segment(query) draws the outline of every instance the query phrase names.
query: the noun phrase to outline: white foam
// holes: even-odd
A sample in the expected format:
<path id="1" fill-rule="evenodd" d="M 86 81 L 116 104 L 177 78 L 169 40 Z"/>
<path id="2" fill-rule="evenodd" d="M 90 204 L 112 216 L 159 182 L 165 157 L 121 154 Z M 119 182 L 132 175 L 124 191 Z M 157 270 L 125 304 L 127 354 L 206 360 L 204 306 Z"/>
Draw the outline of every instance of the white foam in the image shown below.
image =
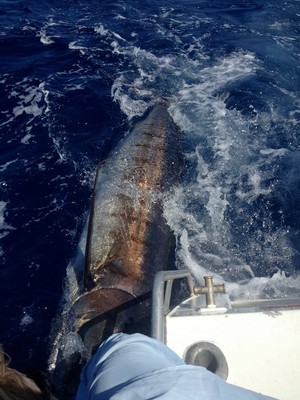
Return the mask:
<path id="1" fill-rule="evenodd" d="M 15 86 L 16 89 L 11 91 L 10 97 L 14 97 L 18 99 L 17 105 L 10 111 L 5 111 L 8 119 L 1 124 L 0 126 L 3 126 L 9 124 L 16 118 L 24 114 L 31 116 L 31 117 L 26 123 L 26 129 L 28 133 L 32 123 L 35 118 L 38 118 L 48 111 L 46 106 L 47 104 L 47 98 L 48 92 L 45 88 L 45 83 L 43 82 L 37 86 L 33 86 L 29 83 L 27 77 L 20 82 L 17 82 Z"/>
<path id="2" fill-rule="evenodd" d="M 26 145 L 29 144 L 30 140 L 30 138 L 31 140 L 33 136 L 29 133 L 27 134 L 21 139 L 21 143 Z"/>
<path id="3" fill-rule="evenodd" d="M 274 157 L 280 157 L 284 156 L 289 153 L 289 150 L 284 148 L 276 149 L 268 148 L 266 149 L 261 149 L 260 152 L 263 155 Z"/>
<path id="4" fill-rule="evenodd" d="M 255 277 L 245 284 L 241 285 L 237 283 L 226 283 L 226 290 L 232 300 L 241 299 L 249 300 L 275 298 L 293 298 L 300 297 L 300 276 L 293 276 L 287 277 L 283 271 L 279 271 L 271 277 Z"/>
<path id="5" fill-rule="evenodd" d="M 108 30 L 104 28 L 104 27 L 101 23 L 100 25 L 95 27 L 94 30 L 94 31 L 102 36 L 106 36 L 108 32 Z"/>
<path id="6" fill-rule="evenodd" d="M 33 323 L 34 321 L 34 320 L 31 315 L 24 311 L 23 312 L 23 316 L 20 323 L 20 326 L 25 327 L 23 326 L 27 326 Z"/>
<path id="7" fill-rule="evenodd" d="M 259 196 L 262 195 L 266 195 L 270 194 L 272 189 L 271 187 L 265 188 L 264 189 L 262 183 L 264 179 L 261 173 L 258 168 L 259 168 L 259 165 L 250 165 L 247 169 L 248 181 L 248 185 L 250 188 L 247 192 L 240 190 L 240 189 L 236 191 L 236 196 L 250 204 L 251 203 Z"/>
<path id="8" fill-rule="evenodd" d="M 18 161 L 18 159 L 14 159 L 14 160 L 9 161 L 2 165 L 0 165 L 0 172 L 1 172 L 5 171 L 8 167 L 10 165 Z"/>
<path id="9" fill-rule="evenodd" d="M 208 275 L 213 275 L 216 283 L 225 283 L 227 292 L 232 300 L 241 299 L 260 299 L 294 297 L 300 297 L 300 275 L 296 276 L 287 277 L 283 271 L 279 271 L 271 277 L 255 277 L 250 265 L 245 264 L 242 260 L 235 258 L 233 254 L 224 249 L 219 249 L 219 256 L 218 253 L 218 243 L 215 242 L 211 253 L 202 251 L 202 245 L 212 242 L 208 228 L 205 223 L 201 224 L 194 215 L 189 215 L 183 212 L 178 199 L 184 200 L 184 191 L 182 187 L 176 189 L 176 193 L 165 201 L 165 218 L 172 223 L 172 227 L 177 235 L 177 266 L 180 268 L 187 268 L 198 282 L 202 281 L 203 276 Z M 276 257 L 276 252 L 280 253 L 285 252 L 287 257 L 289 257 L 290 248 L 279 232 L 268 239 L 273 245 L 273 254 L 269 253 L 270 249 L 262 245 L 258 251 L 266 251 L 264 257 Z M 233 282 L 226 277 L 232 278 L 236 277 Z"/>
<path id="10" fill-rule="evenodd" d="M 126 41 L 126 39 L 125 39 L 120 35 L 114 32 L 113 31 L 113 36 L 117 39 L 123 41 L 127 42 Z"/>
<path id="11" fill-rule="evenodd" d="M 6 207 L 7 203 L 3 201 L 0 201 L 0 225 L 1 229 L 6 226 L 5 221 L 4 214 Z"/>
<path id="12" fill-rule="evenodd" d="M 111 92 L 113 100 L 119 103 L 121 109 L 123 113 L 127 116 L 128 120 L 130 120 L 136 116 L 142 116 L 148 107 L 148 104 L 144 101 L 139 99 L 137 100 L 129 96 L 126 92 L 127 88 L 125 84 L 122 76 L 115 80 L 112 86 Z M 125 86 L 125 90 L 124 87 Z"/>
<path id="13" fill-rule="evenodd" d="M 114 19 L 117 20 L 125 20 L 127 19 L 123 16 L 119 14 L 115 16 Z"/>
<path id="14" fill-rule="evenodd" d="M 87 48 L 81 45 L 80 45 L 75 41 L 71 42 L 70 42 L 68 46 L 70 50 L 79 50 L 82 55 L 85 55 L 86 54 Z"/>
<path id="15" fill-rule="evenodd" d="M 278 30 L 286 29 L 287 27 L 291 25 L 289 21 L 285 20 L 283 21 L 277 21 L 272 24 L 269 25 L 271 29 Z"/>
<path id="16" fill-rule="evenodd" d="M 228 195 L 242 176 L 248 179 L 243 187 L 237 185 L 236 196 L 245 204 L 251 205 L 258 197 L 265 197 L 271 195 L 272 185 L 265 185 L 272 173 L 272 166 L 280 157 L 286 157 L 289 151 L 285 149 L 261 148 L 262 144 L 254 137 L 249 128 L 249 121 L 237 111 L 226 108 L 226 92 L 222 89 L 230 83 L 255 74 L 260 65 L 252 52 L 237 52 L 202 70 L 194 84 L 184 84 L 179 91 L 179 96 L 172 99 L 169 111 L 186 136 L 186 141 L 194 144 L 194 148 L 185 155 L 196 172 L 166 203 L 166 217 L 177 237 L 178 248 L 177 255 L 177 263 L 180 268 L 189 268 L 199 280 L 203 275 L 209 273 L 226 282 L 237 281 L 240 288 L 241 282 L 249 282 L 250 287 L 255 284 L 254 271 L 258 266 L 245 263 L 243 253 L 239 253 L 231 244 L 232 237 L 231 226 L 227 220 L 226 214 L 231 205 Z M 259 230 L 256 237 L 249 237 L 247 250 L 248 254 L 260 254 L 259 260 L 264 260 L 272 265 L 288 266 L 294 255 L 287 234 L 284 230 L 270 230 L 267 221 L 261 221 L 264 230 L 261 234 L 264 239 L 259 241 Z M 271 290 L 276 278 L 271 280 L 267 290 L 256 291 L 254 295 L 265 296 L 279 295 L 280 291 L 285 292 L 286 277 L 282 275 L 280 290 Z M 253 221 L 261 217 L 253 215 Z M 224 94 L 221 96 L 215 96 L 219 92 Z"/>
<path id="17" fill-rule="evenodd" d="M 47 34 L 45 30 L 41 30 L 39 34 L 41 43 L 46 44 L 44 45 L 49 45 L 55 43 L 55 41 L 50 38 Z"/>
<path id="18" fill-rule="evenodd" d="M 7 204 L 9 203 L 2 201 L 0 201 L 0 239 L 1 239 L 6 236 L 13 230 L 15 229 L 15 228 L 7 223 L 6 220 Z"/>
<path id="19" fill-rule="evenodd" d="M 113 100 L 118 102 L 123 112 L 127 115 L 128 119 L 132 119 L 133 117 L 142 115 L 148 105 L 158 97 L 156 79 L 163 79 L 164 75 L 170 79 L 171 75 L 181 76 L 181 69 L 175 66 L 176 58 L 167 54 L 162 56 L 158 56 L 152 52 L 134 45 L 126 40 L 118 32 L 110 31 L 101 25 L 94 27 L 95 31 L 101 35 L 106 37 L 106 42 L 111 46 L 113 53 L 124 57 L 130 64 L 132 69 L 136 69 L 136 73 L 133 79 L 131 75 L 130 82 L 123 76 L 117 78 L 114 83 L 111 92 Z M 134 37 L 136 34 L 134 31 L 130 37 Z"/>

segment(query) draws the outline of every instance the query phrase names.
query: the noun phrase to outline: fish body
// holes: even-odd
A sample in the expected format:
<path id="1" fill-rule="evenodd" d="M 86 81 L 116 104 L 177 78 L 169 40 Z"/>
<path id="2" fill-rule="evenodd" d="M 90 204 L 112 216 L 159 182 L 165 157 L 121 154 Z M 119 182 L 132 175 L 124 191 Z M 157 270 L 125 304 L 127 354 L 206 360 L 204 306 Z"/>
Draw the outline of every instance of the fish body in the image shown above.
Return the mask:
<path id="1" fill-rule="evenodd" d="M 137 319 L 130 316 L 145 314 L 141 305 L 142 299 L 151 293 L 153 280 L 156 272 L 167 267 L 171 242 L 171 232 L 163 216 L 163 196 L 176 184 L 180 175 L 181 164 L 178 129 L 168 112 L 166 105 L 158 103 L 144 119 L 137 123 L 121 143 L 104 163 L 99 164 L 96 177 L 87 238 L 84 278 L 84 292 L 75 302 L 73 308 L 74 329 L 80 332 L 87 347 L 91 351 L 107 336 L 116 331 L 125 329 L 124 324 Z M 143 310 L 137 312 L 137 308 Z"/>
<path id="2" fill-rule="evenodd" d="M 157 271 L 167 268 L 172 240 L 172 235 L 163 215 L 163 198 L 179 180 L 181 169 L 181 161 L 179 131 L 168 112 L 166 104 L 157 104 L 138 122 L 106 160 L 98 165 L 87 232 L 82 276 L 76 278 L 79 283 L 77 289 L 68 296 L 70 305 L 66 307 L 64 314 L 64 328 L 57 345 L 55 368 L 53 376 L 60 396 L 71 399 L 79 377 L 81 367 L 97 348 L 101 342 L 113 333 L 118 331 L 147 333 L 150 329 L 151 304 L 150 299 L 154 277 Z M 82 244 L 80 250 L 80 264 L 82 258 Z M 147 330 L 143 330 L 148 323 Z"/>

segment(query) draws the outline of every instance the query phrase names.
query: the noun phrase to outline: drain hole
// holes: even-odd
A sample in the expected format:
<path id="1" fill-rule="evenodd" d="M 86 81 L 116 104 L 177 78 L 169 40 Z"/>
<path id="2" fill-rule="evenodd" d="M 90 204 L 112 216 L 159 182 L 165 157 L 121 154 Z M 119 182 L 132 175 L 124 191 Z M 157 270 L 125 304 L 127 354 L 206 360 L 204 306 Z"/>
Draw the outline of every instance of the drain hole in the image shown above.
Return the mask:
<path id="1" fill-rule="evenodd" d="M 185 363 L 189 364 L 201 366 L 220 377 L 226 380 L 228 376 L 228 365 L 225 357 L 221 350 L 217 346 L 212 343 L 208 342 L 200 342 L 191 346 L 187 351 L 185 357 Z"/>

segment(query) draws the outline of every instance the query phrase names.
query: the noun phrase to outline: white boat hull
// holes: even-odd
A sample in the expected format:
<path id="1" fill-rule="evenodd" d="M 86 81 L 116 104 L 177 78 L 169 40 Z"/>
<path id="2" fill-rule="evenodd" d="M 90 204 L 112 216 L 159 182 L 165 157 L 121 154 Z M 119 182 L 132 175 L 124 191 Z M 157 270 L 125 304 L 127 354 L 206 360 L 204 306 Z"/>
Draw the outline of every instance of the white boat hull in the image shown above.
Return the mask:
<path id="1" fill-rule="evenodd" d="M 155 313 L 159 314 L 158 309 L 154 301 L 153 321 L 154 328 L 153 336 L 163 341 L 181 357 L 189 363 L 204 366 L 230 383 L 282 400 L 300 400 L 300 299 L 283 299 L 231 302 L 226 294 L 216 294 L 216 307 L 212 306 L 207 307 L 204 296 L 192 294 L 190 298 L 180 304 L 171 311 L 167 312 L 170 296 L 170 288 L 165 289 L 165 282 L 170 282 L 175 278 L 165 277 L 161 275 L 158 280 L 158 287 L 164 292 L 161 303 L 163 318 L 159 317 L 157 325 Z M 178 275 L 175 279 L 183 277 Z M 207 357 L 210 352 L 212 357 Z"/>

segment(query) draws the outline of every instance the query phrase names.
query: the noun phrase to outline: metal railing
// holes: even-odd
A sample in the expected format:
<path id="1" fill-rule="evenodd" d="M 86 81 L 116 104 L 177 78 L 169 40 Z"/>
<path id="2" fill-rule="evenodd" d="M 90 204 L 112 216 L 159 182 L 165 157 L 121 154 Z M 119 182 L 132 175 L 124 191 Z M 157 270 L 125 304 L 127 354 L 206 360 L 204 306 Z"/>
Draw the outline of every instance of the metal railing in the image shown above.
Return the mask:
<path id="1" fill-rule="evenodd" d="M 151 336 L 156 339 L 164 343 L 166 342 L 166 327 L 165 318 L 170 310 L 170 305 L 172 289 L 174 280 L 185 278 L 187 281 L 190 296 L 194 296 L 194 286 L 192 278 L 190 272 L 187 270 L 176 270 L 174 271 L 161 271 L 156 274 L 154 281 L 152 292 L 152 311 L 151 332 Z"/>

